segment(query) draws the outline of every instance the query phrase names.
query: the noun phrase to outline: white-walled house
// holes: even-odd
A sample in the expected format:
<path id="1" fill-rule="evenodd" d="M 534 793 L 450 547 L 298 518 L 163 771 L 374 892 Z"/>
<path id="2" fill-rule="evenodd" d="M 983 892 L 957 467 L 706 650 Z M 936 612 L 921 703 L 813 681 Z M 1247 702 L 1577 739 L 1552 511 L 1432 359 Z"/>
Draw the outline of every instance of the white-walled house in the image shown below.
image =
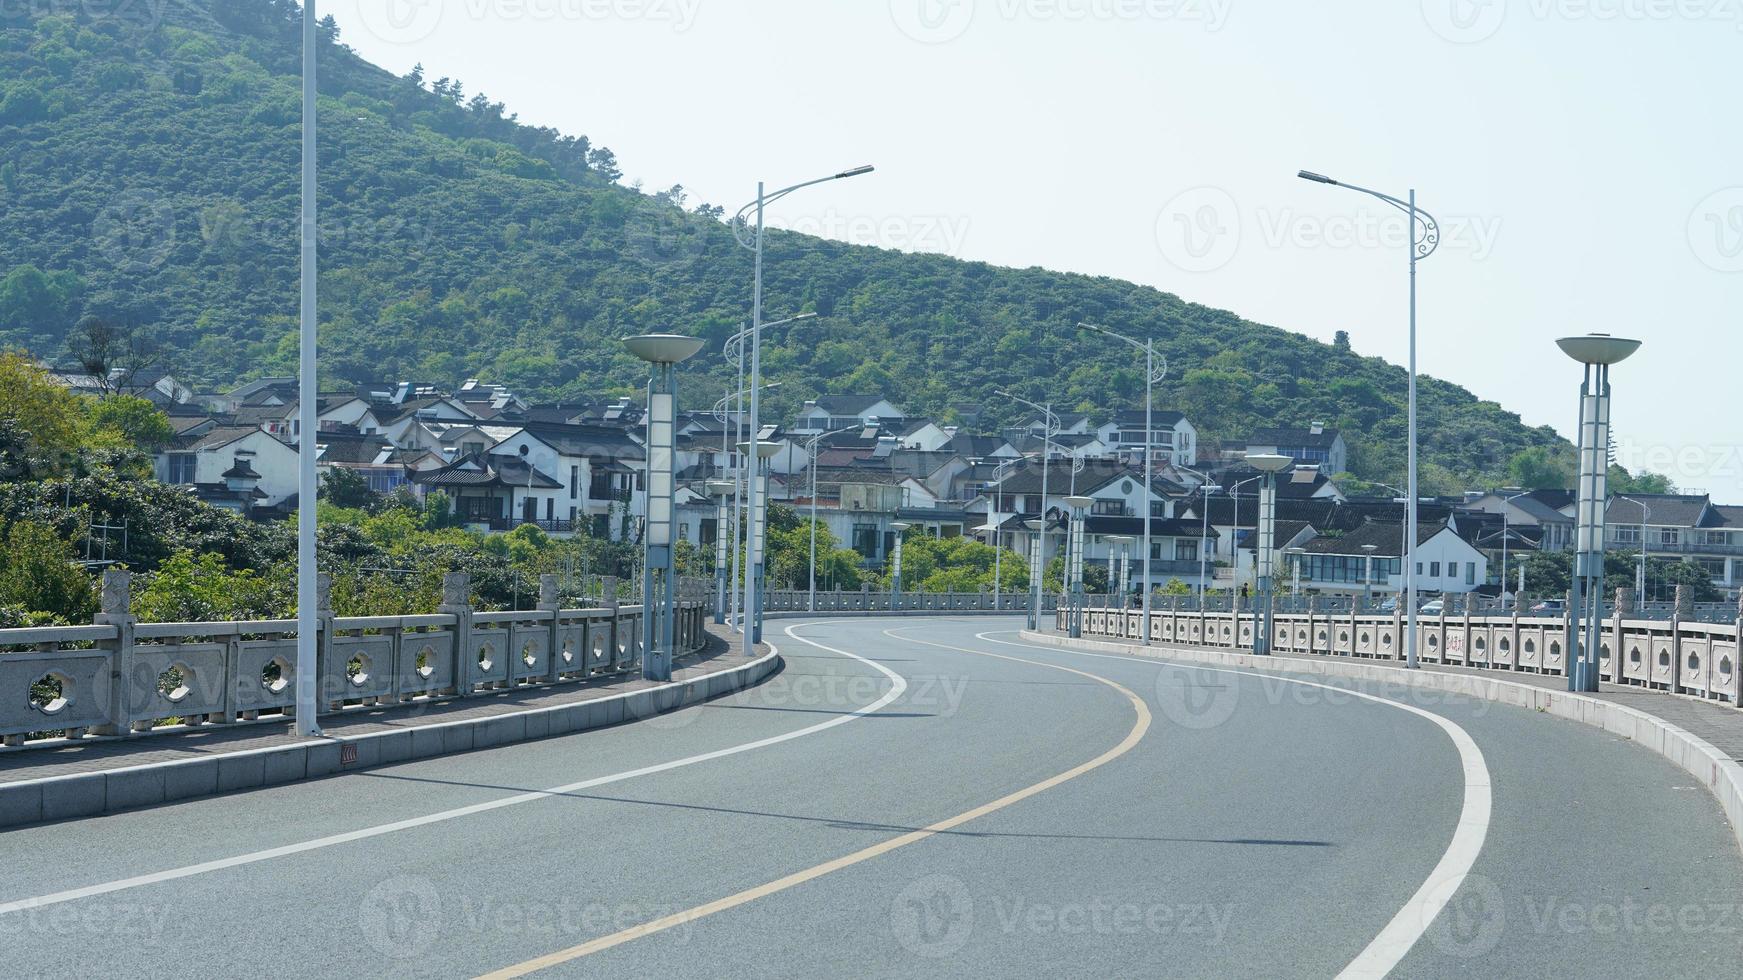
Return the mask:
<path id="1" fill-rule="evenodd" d="M 1342 535 L 1317 537 L 1302 545 L 1300 579 L 1305 590 L 1351 594 L 1363 593 L 1371 554 L 1374 592 L 1403 590 L 1403 570 L 1405 561 L 1415 564 L 1417 591 L 1428 593 L 1468 593 L 1487 583 L 1488 557 L 1460 536 L 1444 522 L 1419 525 L 1417 544 L 1408 556 L 1399 556 L 1403 541 L 1401 524 L 1371 522 Z M 1279 564 L 1280 575 L 1293 574 L 1288 564 Z"/>
<path id="2" fill-rule="evenodd" d="M 157 455 L 154 465 L 155 475 L 161 482 L 198 488 L 214 488 L 228 485 L 224 474 L 232 469 L 240 455 L 259 476 L 254 486 L 260 491 L 259 506 L 275 507 L 298 491 L 298 454 L 295 448 L 255 426 L 213 426 L 195 435 L 178 440 Z"/>
<path id="3" fill-rule="evenodd" d="M 1157 462 L 1177 466 L 1196 467 L 1198 458 L 1198 431 L 1182 413 L 1172 410 L 1156 409 L 1151 412 L 1151 442 L 1153 457 Z M 1145 411 L 1139 409 L 1118 411 L 1111 420 L 1096 428 L 1097 435 L 1110 449 L 1135 459 L 1141 459 L 1145 440 Z"/>
<path id="4" fill-rule="evenodd" d="M 806 401 L 790 430 L 795 434 L 811 435 L 832 430 L 877 422 L 888 423 L 905 419 L 905 412 L 882 396 L 872 395 L 832 395 Z"/>

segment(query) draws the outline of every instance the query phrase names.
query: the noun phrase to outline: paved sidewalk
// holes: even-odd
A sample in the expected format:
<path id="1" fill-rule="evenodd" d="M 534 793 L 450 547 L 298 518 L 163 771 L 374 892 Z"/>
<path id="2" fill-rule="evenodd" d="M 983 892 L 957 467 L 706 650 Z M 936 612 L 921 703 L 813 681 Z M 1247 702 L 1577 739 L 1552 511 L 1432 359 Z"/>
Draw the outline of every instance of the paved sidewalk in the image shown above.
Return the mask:
<path id="1" fill-rule="evenodd" d="M 1724 703 L 1635 686 L 1605 682 L 1598 693 L 1581 692 L 1582 696 L 1601 700 L 1653 715 L 1702 739 L 1734 761 L 1743 762 L 1743 709 Z M 1567 682 L 1563 675 L 1423 663 L 1418 671 L 1481 677 L 1557 692 L 1566 692 Z M 1276 653 L 1265 658 L 1281 666 L 1293 662 L 1308 663 L 1341 662 L 1405 670 L 1398 662 L 1389 658 L 1353 657 L 1341 655 L 1308 655 L 1293 653 Z M 1251 651 L 1219 646 L 1199 646 L 1171 643 L 1152 643 L 1150 648 L 1163 657 L 1169 649 L 1240 654 Z M 1137 645 L 1139 640 L 1085 633 L 1083 640 Z M 1050 626 L 1040 631 L 1063 639 L 1065 634 Z"/>
<path id="2" fill-rule="evenodd" d="M 15 782 L 110 771 L 233 754 L 296 744 L 305 741 L 294 734 L 290 719 L 204 725 L 192 728 L 172 727 L 125 737 L 90 736 L 78 740 L 0 749 L 0 788 Z M 325 741 L 341 741 L 358 736 L 409 730 L 587 702 L 658 686 L 633 674 L 613 674 L 586 681 L 534 686 L 369 708 L 355 708 L 320 718 Z M 756 658 L 744 653 L 740 635 L 709 622 L 709 641 L 702 651 L 679 659 L 673 673 L 674 681 L 685 681 L 743 666 Z M 766 644 L 758 647 L 758 656 L 768 651 Z"/>

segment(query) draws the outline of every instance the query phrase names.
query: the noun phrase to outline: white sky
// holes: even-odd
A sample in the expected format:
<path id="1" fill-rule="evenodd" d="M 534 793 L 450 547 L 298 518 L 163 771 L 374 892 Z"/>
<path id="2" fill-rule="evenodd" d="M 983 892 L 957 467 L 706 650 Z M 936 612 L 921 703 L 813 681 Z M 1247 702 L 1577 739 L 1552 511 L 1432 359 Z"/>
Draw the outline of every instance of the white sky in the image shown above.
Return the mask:
<path id="1" fill-rule="evenodd" d="M 650 190 L 681 182 L 699 200 L 737 208 L 764 178 L 775 187 L 869 161 L 878 173 L 798 194 L 773 214 L 785 226 L 864 243 L 1130 279 L 1324 340 L 1346 328 L 1357 351 L 1404 363 L 1407 286 L 1401 222 L 1370 198 L 1294 178 L 1302 167 L 1417 200 L 1442 221 L 1442 248 L 1420 267 L 1420 367 L 1571 435 L 1579 370 L 1552 346 L 1555 336 L 1596 330 L 1644 339 L 1642 352 L 1614 370 L 1619 461 L 1669 474 L 1677 484 L 1743 504 L 1743 335 L 1743 136 L 1735 97 L 1743 65 L 1743 0 L 1373 0 L 1332 4 L 1279 0 L 326 0 L 347 42 L 366 58 L 400 74 L 422 61 L 429 79 L 452 75 L 531 122 L 589 136 Z"/>

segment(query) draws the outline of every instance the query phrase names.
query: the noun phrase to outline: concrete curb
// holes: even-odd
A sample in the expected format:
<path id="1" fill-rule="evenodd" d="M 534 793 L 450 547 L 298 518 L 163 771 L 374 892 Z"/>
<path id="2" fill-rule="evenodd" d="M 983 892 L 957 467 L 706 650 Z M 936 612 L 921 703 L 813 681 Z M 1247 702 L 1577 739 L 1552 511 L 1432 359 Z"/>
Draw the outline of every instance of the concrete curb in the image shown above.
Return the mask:
<path id="1" fill-rule="evenodd" d="M 692 679 L 566 704 L 342 738 L 322 738 L 284 745 L 86 773 L 80 773 L 0 784 L 0 828 L 94 816 L 210 795 L 287 783 L 407 761 L 578 732 L 651 717 L 728 695 L 760 683 L 783 666 L 779 654 L 773 651 L 749 663 Z M 355 747 L 355 758 L 342 762 L 342 749 Z"/>
<path id="2" fill-rule="evenodd" d="M 1743 849 L 1743 766 L 1703 739 L 1648 712 L 1585 695 L 1547 689 L 1489 677 L 1439 672 L 1425 667 L 1414 670 L 1328 657 L 1309 660 L 1283 659 L 1199 648 L 1121 643 L 1109 640 L 1073 639 L 1023 629 L 1019 635 L 1029 641 L 1062 648 L 1122 654 L 1153 659 L 1231 666 L 1279 674 L 1289 673 L 1351 678 L 1446 692 L 1539 711 L 1601 729 L 1648 747 L 1695 777 L 1716 798 L 1730 825 L 1736 843 Z"/>

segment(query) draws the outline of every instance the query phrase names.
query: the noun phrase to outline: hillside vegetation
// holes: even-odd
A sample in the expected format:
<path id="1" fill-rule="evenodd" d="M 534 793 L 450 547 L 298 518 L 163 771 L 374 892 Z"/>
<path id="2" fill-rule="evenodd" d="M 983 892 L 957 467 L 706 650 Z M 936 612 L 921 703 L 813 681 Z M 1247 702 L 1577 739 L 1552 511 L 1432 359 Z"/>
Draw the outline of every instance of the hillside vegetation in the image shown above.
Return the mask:
<path id="1" fill-rule="evenodd" d="M 409 376 L 442 384 L 477 375 L 540 398 L 639 387 L 645 371 L 615 340 L 636 331 L 675 330 L 722 340 L 749 315 L 750 254 L 736 245 L 717 208 L 686 200 L 681 187 L 650 195 L 623 185 L 614 155 L 583 138 L 520 125 L 504 106 L 452 79 L 390 75 L 354 56 L 329 25 L 321 43 L 321 307 L 324 383 Z M 287 0 L 187 0 L 119 6 L 121 16 L 7 12 L 0 37 L 0 342 L 60 361 L 71 326 L 88 314 L 135 325 L 167 348 L 178 374 L 210 384 L 294 370 L 299 129 L 297 8 Z M 1186 412 L 1209 438 L 1238 436 L 1253 426 L 1321 421 L 1344 429 L 1358 474 L 1395 482 L 1403 467 L 1405 373 L 1383 361 L 1126 282 L 853 246 L 791 233 L 772 233 L 767 257 L 767 309 L 823 313 L 821 324 L 771 342 L 765 361 L 783 411 L 820 392 L 886 392 L 912 413 L 949 417 L 952 404 L 985 400 L 992 422 L 1016 417 L 989 392 L 1000 385 L 1082 410 L 1138 406 L 1142 371 L 1126 351 L 1088 342 L 1072 328 L 1080 319 L 1159 339 L 1174 367 L 1158 401 Z M 1517 416 L 1454 385 L 1425 378 L 1421 394 L 1426 488 L 1451 490 L 1460 480 L 1503 479 L 1510 461 L 1524 450 L 1560 455 L 1567 447 L 1550 429 L 1523 427 Z M 718 357 L 697 362 L 717 377 L 700 383 L 705 402 L 726 384 Z"/>

